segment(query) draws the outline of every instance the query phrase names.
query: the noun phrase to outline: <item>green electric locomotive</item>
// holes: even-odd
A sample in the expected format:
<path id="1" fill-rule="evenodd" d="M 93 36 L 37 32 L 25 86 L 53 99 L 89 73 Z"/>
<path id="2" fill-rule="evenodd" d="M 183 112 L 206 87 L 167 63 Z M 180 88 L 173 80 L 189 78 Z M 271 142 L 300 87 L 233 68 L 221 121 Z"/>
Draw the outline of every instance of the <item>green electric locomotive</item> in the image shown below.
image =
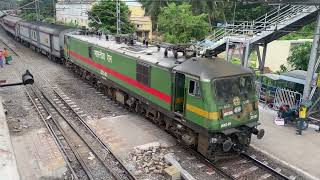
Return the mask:
<path id="1" fill-rule="evenodd" d="M 188 52 L 180 53 L 178 49 L 155 47 L 148 47 L 142 44 L 133 44 L 133 40 L 119 37 L 113 40 L 108 40 L 82 34 L 78 32 L 73 32 L 65 35 L 64 42 L 64 55 L 68 67 L 84 78 L 89 80 L 112 98 L 146 117 L 184 141 L 188 145 L 195 148 L 206 157 L 213 159 L 226 152 L 235 151 L 243 151 L 247 149 L 250 143 L 251 135 L 255 134 L 260 139 L 264 134 L 264 130 L 258 130 L 258 101 L 255 89 L 253 73 L 249 70 L 217 58 L 210 59 L 191 56 L 187 58 Z"/>

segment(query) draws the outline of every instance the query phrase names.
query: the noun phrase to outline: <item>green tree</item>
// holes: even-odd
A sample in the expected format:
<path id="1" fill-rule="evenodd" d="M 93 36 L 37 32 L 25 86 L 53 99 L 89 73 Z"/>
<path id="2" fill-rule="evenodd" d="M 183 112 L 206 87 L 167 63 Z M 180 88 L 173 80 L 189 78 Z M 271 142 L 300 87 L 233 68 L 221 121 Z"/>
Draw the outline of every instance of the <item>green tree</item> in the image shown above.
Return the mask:
<path id="1" fill-rule="evenodd" d="M 307 70 L 309 61 L 312 44 L 311 42 L 306 42 L 306 43 L 299 45 L 296 46 L 291 49 L 291 54 L 288 58 L 287 60 L 290 65 L 295 69 L 300 70 Z"/>
<path id="2" fill-rule="evenodd" d="M 307 39 L 313 39 L 315 27 L 316 27 L 316 23 L 314 22 L 312 23 L 307 25 L 303 27 L 299 30 L 296 32 L 290 33 L 282 37 L 281 40 L 290 40 Z"/>
<path id="3" fill-rule="evenodd" d="M 89 13 L 89 26 L 94 28 L 107 30 L 112 33 L 116 33 L 117 30 L 116 25 L 117 18 L 116 15 L 116 1 L 112 0 L 108 0 L 110 1 L 100 1 L 96 4 L 93 5 L 90 12 Z M 135 26 L 130 22 L 129 18 L 130 12 L 128 7 L 125 3 L 121 1 L 120 3 L 121 15 L 121 33 L 133 33 L 135 30 Z M 102 23 L 97 23 L 99 22 L 100 19 Z"/>
<path id="4" fill-rule="evenodd" d="M 280 67 L 280 72 L 287 72 L 288 70 L 288 68 L 283 64 L 281 64 Z"/>
<path id="5" fill-rule="evenodd" d="M 42 20 L 43 20 L 47 18 L 53 18 L 54 14 L 54 9 L 53 5 L 54 5 L 56 0 L 43 0 L 39 1 L 39 19 Z M 25 6 L 25 10 L 23 7 L 21 14 L 20 15 L 23 19 L 30 20 L 37 20 L 37 17 L 35 11 L 35 4 L 30 2 L 33 2 L 33 0 L 20 0 L 22 1 L 17 1 L 19 6 L 23 6 L 27 4 L 30 3 L 31 3 L 30 5 L 26 6 Z"/>
<path id="6" fill-rule="evenodd" d="M 36 13 L 27 13 L 23 15 L 23 19 L 27 20 L 28 21 L 36 21 L 37 20 L 37 16 Z M 39 19 L 43 19 L 43 16 L 39 15 Z"/>
<path id="7" fill-rule="evenodd" d="M 153 23 L 153 24 L 155 28 L 156 23 L 158 19 L 158 15 L 160 14 L 161 10 L 161 8 L 166 7 L 169 3 L 170 0 L 138 0 L 143 6 L 145 9 L 147 15 L 151 16 L 151 19 Z"/>
<path id="8" fill-rule="evenodd" d="M 180 5 L 176 5 L 175 3 L 171 3 L 166 7 L 162 8 L 159 17 L 158 21 L 159 25 L 159 30 L 164 33 L 164 41 L 172 43 L 186 43 L 191 40 L 200 39 L 204 38 L 207 34 L 209 30 L 209 25 L 207 21 L 207 14 L 194 15 L 192 14 L 191 5 L 184 3 Z"/>
<path id="9" fill-rule="evenodd" d="M 225 12 L 226 9 L 230 8 L 230 4 L 228 0 L 220 1 L 222 2 L 217 2 L 210 0 L 189 0 L 192 7 L 193 12 L 197 15 L 204 13 L 207 13 L 208 15 L 208 20 L 209 24 L 214 25 L 216 21 L 226 21 L 226 17 Z"/>
<path id="10" fill-rule="evenodd" d="M 236 4 L 236 9 L 234 13 L 234 3 L 228 3 L 225 8 L 226 19 L 229 21 L 233 21 L 233 17 L 236 21 L 251 21 L 256 19 L 264 15 L 272 9 L 272 7 L 267 5 L 263 3 L 256 3 L 250 4 L 242 2 Z"/>

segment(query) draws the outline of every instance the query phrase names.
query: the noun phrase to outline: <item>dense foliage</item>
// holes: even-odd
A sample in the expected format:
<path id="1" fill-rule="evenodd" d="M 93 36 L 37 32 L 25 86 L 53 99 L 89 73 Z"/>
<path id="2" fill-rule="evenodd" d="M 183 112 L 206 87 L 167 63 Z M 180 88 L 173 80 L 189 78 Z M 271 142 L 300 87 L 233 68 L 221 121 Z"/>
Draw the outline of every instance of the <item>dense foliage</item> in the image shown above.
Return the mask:
<path id="1" fill-rule="evenodd" d="M 257 3 L 253 4 L 248 4 L 241 2 L 237 2 L 235 14 L 234 13 L 235 1 L 226 0 L 214 2 L 213 0 L 189 0 L 183 2 L 188 2 L 192 7 L 192 12 L 197 15 L 204 13 L 208 14 L 207 19 L 209 23 L 214 26 L 219 22 L 232 21 L 233 19 L 238 20 L 253 20 L 269 11 L 271 7 L 265 4 L 261 4 Z M 139 0 L 142 4 L 145 9 L 147 14 L 151 16 L 153 23 L 156 24 L 157 22 L 157 18 L 160 13 L 161 8 L 166 7 L 172 1 L 168 0 L 159 0 L 155 1 L 149 0 Z M 181 5 L 183 1 L 175 1 L 176 5 Z"/>
<path id="2" fill-rule="evenodd" d="M 288 62 L 294 69 L 301 70 L 307 70 L 308 68 L 308 63 L 309 61 L 312 44 L 311 42 L 306 42 L 306 43 L 299 45 L 296 46 L 291 49 L 291 55 L 287 58 Z"/>
<path id="3" fill-rule="evenodd" d="M 116 25 L 117 18 L 116 15 L 116 5 L 115 1 L 111 0 L 107 1 L 99 1 L 98 3 L 93 5 L 89 13 L 89 17 L 90 23 L 89 21 L 89 26 L 97 29 L 108 31 L 112 33 L 116 33 L 117 30 Z M 121 33 L 130 33 L 134 32 L 135 28 L 135 26 L 130 22 L 129 18 L 129 14 L 130 12 L 127 5 L 125 5 L 125 3 L 121 1 L 120 10 L 121 8 Z M 101 24 L 97 22 L 101 19 Z"/>
<path id="4" fill-rule="evenodd" d="M 257 3 L 253 4 L 248 4 L 241 2 L 243 3 L 237 3 L 236 6 L 233 4 L 235 3 L 228 3 L 228 5 L 229 6 L 225 7 L 226 20 L 232 22 L 234 18 L 235 21 L 251 21 L 256 19 L 262 16 L 266 13 L 270 11 L 272 8 L 272 7 L 266 4 L 262 4 Z M 235 11 L 234 7 L 235 8 L 237 9 Z"/>
<path id="5" fill-rule="evenodd" d="M 143 6 L 145 8 L 146 14 L 147 14 L 152 17 L 151 18 L 153 22 L 153 24 L 157 24 L 154 22 L 157 22 L 158 16 L 160 14 L 161 10 L 161 8 L 165 7 L 169 4 L 170 0 L 138 0 Z"/>
<path id="6" fill-rule="evenodd" d="M 54 11 L 53 4 L 55 4 L 55 0 L 43 0 L 39 1 L 39 8 L 40 12 L 39 17 L 40 20 L 43 20 L 47 18 L 53 18 L 54 14 Z M 22 13 L 19 15 L 24 19 L 33 21 L 37 20 L 37 16 L 35 12 L 35 4 L 30 2 L 33 2 L 33 0 L 21 0 L 23 1 L 18 1 L 18 5 L 21 6 L 23 6 L 29 3 L 32 3 L 24 8 L 26 9 L 22 9 Z"/>
<path id="7" fill-rule="evenodd" d="M 307 39 L 313 39 L 315 27 L 316 25 L 315 21 L 314 23 L 307 25 L 303 27 L 299 30 L 296 32 L 290 33 L 281 38 L 283 40 L 290 40 Z"/>
<path id="8" fill-rule="evenodd" d="M 207 34 L 209 30 L 209 25 L 207 21 L 207 14 L 193 15 L 191 9 L 191 5 L 184 3 L 180 5 L 176 5 L 175 3 L 172 3 L 167 6 L 161 9 L 161 12 L 158 18 L 159 24 L 159 30 L 164 33 L 164 38 L 166 42 L 175 43 L 186 43 L 194 39 L 199 39 L 204 38 Z"/>

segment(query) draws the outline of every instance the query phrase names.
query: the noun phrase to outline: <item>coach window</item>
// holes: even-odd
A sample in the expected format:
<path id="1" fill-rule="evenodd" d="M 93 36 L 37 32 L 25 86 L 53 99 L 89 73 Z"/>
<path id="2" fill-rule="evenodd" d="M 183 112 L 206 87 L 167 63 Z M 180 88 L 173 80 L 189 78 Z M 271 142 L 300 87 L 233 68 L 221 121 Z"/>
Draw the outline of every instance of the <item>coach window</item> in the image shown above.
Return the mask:
<path id="1" fill-rule="evenodd" d="M 88 46 L 88 50 L 89 58 L 92 58 L 92 47 L 90 46 L 89 48 Z"/>
<path id="2" fill-rule="evenodd" d="M 199 81 L 191 80 L 189 82 L 189 93 L 190 95 L 200 97 L 201 95 L 200 86 Z"/>
<path id="3" fill-rule="evenodd" d="M 149 65 L 140 63 L 137 63 L 136 70 L 136 77 L 137 81 L 147 86 L 149 86 L 149 81 L 150 67 Z"/>

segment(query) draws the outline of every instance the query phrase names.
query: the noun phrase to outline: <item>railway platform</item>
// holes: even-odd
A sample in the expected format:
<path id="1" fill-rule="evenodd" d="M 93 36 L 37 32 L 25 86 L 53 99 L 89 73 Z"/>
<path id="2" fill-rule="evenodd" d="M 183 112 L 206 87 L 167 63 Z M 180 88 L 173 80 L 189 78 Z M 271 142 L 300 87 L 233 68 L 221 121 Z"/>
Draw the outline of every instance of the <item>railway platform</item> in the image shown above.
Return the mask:
<path id="1" fill-rule="evenodd" d="M 18 171 L 15 157 L 11 142 L 11 138 L 9 132 L 8 126 L 6 120 L 5 112 L 2 103 L 2 99 L 0 95 L 0 160 L 1 164 L 0 171 L 0 178 L 6 177 L 6 179 L 14 180 L 18 180 L 20 179 Z"/>
<path id="2" fill-rule="evenodd" d="M 301 136 L 296 135 L 296 131 L 295 127 L 289 126 L 277 126 L 274 122 L 274 117 L 276 116 L 276 112 L 270 110 L 262 107 L 260 107 L 260 116 L 261 128 L 264 128 L 266 132 L 264 138 L 261 140 L 257 140 L 256 138 L 252 138 L 252 147 L 257 150 L 268 156 L 274 160 L 280 163 L 290 167 L 295 170 L 300 174 L 308 179 L 320 179 L 320 173 L 319 169 L 320 163 L 320 155 L 319 151 L 320 147 L 320 140 L 319 142 L 320 134 L 315 132 L 315 128 L 309 127 L 307 130 L 303 131 L 303 135 Z"/>

